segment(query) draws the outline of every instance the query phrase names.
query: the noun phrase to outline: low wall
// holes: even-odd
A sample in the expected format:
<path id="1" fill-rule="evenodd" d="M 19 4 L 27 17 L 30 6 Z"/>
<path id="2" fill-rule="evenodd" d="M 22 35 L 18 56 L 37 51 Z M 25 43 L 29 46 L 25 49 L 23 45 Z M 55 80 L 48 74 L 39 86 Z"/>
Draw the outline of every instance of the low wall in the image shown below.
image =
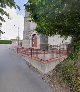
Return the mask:
<path id="1" fill-rule="evenodd" d="M 54 60 L 46 62 L 44 62 L 46 61 L 42 62 L 38 60 L 36 60 L 33 58 L 34 59 L 27 57 L 23 58 L 28 62 L 34 67 L 38 69 L 38 70 L 44 74 L 45 74 L 54 69 L 57 64 L 58 64 L 66 58 L 68 56 L 62 56 L 64 57 L 54 59 Z"/>

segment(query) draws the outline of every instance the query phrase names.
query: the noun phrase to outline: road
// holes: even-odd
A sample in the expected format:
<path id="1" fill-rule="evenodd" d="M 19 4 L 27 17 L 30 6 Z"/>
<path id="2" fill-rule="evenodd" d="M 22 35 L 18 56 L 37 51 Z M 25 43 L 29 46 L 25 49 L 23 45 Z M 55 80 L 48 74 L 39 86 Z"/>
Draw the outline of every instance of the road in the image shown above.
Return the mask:
<path id="1" fill-rule="evenodd" d="M 46 83 L 42 80 L 41 76 L 31 70 L 26 63 L 27 62 L 20 57 L 20 56 L 13 52 L 8 48 L 12 47 L 9 45 L 0 45 L 0 92 L 52 92 L 52 90 L 47 83 Z"/>

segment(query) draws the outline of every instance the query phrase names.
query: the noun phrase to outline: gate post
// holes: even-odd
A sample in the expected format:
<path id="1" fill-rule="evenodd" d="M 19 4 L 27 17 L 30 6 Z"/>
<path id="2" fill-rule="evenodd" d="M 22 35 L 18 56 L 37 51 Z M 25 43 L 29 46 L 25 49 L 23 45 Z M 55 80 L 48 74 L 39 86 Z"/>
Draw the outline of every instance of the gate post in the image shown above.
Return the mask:
<path id="1" fill-rule="evenodd" d="M 38 59 L 38 49 L 36 49 L 36 56 Z"/>
<path id="2" fill-rule="evenodd" d="M 31 59 L 32 57 L 32 47 L 31 49 Z"/>
<path id="3" fill-rule="evenodd" d="M 18 52 L 18 46 L 17 48 L 17 54 Z"/>
<path id="4" fill-rule="evenodd" d="M 43 50 L 44 52 L 44 61 L 45 59 L 45 50 Z"/>

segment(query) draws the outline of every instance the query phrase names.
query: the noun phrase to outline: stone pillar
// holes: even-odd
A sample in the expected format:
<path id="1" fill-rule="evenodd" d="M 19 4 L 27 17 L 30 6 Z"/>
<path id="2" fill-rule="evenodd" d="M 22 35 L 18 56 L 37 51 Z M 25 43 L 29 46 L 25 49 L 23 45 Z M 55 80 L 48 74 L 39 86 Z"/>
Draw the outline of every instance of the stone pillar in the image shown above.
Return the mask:
<path id="1" fill-rule="evenodd" d="M 48 36 L 42 35 L 40 35 L 40 49 L 44 50 L 48 50 Z"/>

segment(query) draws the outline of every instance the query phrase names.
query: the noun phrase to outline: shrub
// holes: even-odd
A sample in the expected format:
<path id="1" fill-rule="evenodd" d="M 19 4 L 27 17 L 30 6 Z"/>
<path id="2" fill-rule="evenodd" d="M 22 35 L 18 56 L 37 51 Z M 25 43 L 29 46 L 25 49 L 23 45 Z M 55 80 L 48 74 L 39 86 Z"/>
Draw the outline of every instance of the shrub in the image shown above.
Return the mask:
<path id="1" fill-rule="evenodd" d="M 12 41 L 10 40 L 0 40 L 0 44 L 12 44 Z"/>

